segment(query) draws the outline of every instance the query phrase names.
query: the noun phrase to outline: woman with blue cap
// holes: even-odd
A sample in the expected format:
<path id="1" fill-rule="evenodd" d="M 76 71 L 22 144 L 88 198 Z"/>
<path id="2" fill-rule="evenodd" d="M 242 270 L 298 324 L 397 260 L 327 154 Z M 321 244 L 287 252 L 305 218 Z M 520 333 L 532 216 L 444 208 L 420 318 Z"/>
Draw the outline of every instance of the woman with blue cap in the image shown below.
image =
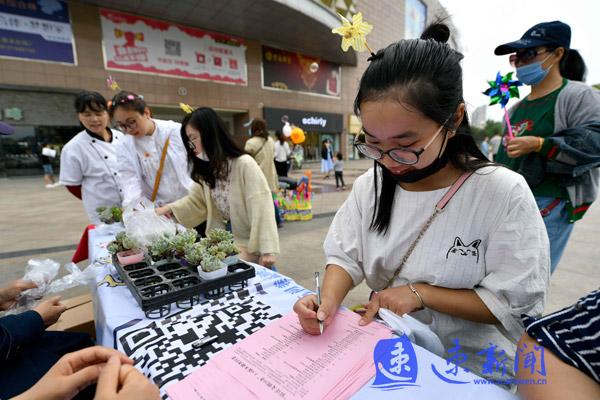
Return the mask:
<path id="1" fill-rule="evenodd" d="M 527 30 L 521 39 L 498 46 L 495 50 L 496 55 L 510 54 L 510 64 L 516 68 L 517 79 L 531 87 L 531 93 L 509 111 L 511 124 L 515 137 L 511 139 L 507 138 L 499 150 L 496 161 L 523 175 L 533 192 L 546 225 L 551 247 L 551 271 L 554 272 L 568 241 L 575 221 L 581 219 L 597 195 L 600 159 L 600 141 L 591 132 L 600 132 L 600 112 L 600 97 L 597 91 L 581 82 L 585 78 L 586 67 L 579 53 L 570 48 L 571 32 L 570 26 L 560 21 L 539 23 Z"/>

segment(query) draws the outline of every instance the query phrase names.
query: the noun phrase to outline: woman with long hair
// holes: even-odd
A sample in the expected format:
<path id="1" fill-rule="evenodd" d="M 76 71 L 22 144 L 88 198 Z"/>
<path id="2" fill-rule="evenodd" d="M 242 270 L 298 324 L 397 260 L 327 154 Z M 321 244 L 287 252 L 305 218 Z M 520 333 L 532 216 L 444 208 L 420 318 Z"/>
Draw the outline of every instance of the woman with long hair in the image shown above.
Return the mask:
<path id="1" fill-rule="evenodd" d="M 500 379 L 502 370 L 483 371 L 476 355 L 493 344 L 497 352 L 504 351 L 508 366 L 514 357 L 517 342 L 523 333 L 521 314 L 541 315 L 550 278 L 547 236 L 533 197 L 523 177 L 503 167 L 490 163 L 478 148 L 470 132 L 462 89 L 461 54 L 448 45 L 449 27 L 435 23 L 425 31 L 420 39 L 402 40 L 376 52 L 361 79 L 355 101 L 355 112 L 361 119 L 363 130 L 355 145 L 363 155 L 374 160 L 374 167 L 357 179 L 347 200 L 337 212 L 324 243 L 327 263 L 319 306 L 314 294 L 300 299 L 294 307 L 304 331 L 319 334 L 319 320 L 328 328 L 348 291 L 364 280 L 374 292 L 360 321 L 361 326 L 370 323 L 381 307 L 401 316 L 407 313 L 431 327 L 447 350 L 459 347 L 467 360 L 462 366 L 485 377 Z"/>
<path id="2" fill-rule="evenodd" d="M 279 252 L 279 243 L 271 191 L 264 175 L 255 160 L 239 148 L 226 128 L 224 123 L 213 109 L 201 106 L 182 120 L 181 135 L 187 155 L 187 161 L 191 166 L 191 178 L 193 182 L 188 195 L 180 200 L 157 209 L 157 215 L 171 215 L 179 222 L 187 227 L 195 227 L 206 221 L 206 230 L 225 229 L 229 224 L 242 259 L 252 262 L 257 262 L 266 267 L 272 267 L 275 262 L 275 254 Z"/>

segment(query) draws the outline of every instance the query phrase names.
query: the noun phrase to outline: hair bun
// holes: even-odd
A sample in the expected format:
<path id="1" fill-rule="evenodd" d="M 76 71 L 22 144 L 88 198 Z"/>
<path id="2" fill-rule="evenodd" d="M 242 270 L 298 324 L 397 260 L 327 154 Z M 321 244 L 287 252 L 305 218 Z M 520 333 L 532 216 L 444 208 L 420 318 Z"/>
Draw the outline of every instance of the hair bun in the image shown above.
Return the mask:
<path id="1" fill-rule="evenodd" d="M 424 40 L 431 39 L 435 40 L 435 41 L 443 43 L 447 43 L 450 36 L 450 30 L 448 26 L 442 23 L 433 23 L 427 27 L 423 33 L 422 33 L 420 38 Z"/>

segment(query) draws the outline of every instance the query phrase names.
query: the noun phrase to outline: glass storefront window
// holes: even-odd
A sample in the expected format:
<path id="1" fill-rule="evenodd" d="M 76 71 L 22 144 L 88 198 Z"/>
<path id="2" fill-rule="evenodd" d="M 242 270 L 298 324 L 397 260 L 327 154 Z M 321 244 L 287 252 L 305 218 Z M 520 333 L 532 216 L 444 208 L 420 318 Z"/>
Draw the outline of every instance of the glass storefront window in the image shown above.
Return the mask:
<path id="1" fill-rule="evenodd" d="M 76 126 L 67 126 L 63 127 L 57 126 L 15 126 L 15 134 L 8 136 L 0 136 L 0 176 L 42 175 L 41 150 L 44 143 L 57 150 L 58 155 L 53 161 L 54 167 L 59 167 L 60 159 L 60 151 L 64 145 L 75 135 L 82 130 Z"/>

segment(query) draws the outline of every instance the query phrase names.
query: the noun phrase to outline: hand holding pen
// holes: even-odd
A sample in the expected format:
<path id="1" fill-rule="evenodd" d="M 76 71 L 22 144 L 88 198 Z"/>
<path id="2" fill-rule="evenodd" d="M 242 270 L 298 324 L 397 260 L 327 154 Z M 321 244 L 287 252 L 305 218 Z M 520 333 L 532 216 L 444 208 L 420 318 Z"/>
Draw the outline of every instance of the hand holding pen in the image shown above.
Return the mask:
<path id="1" fill-rule="evenodd" d="M 321 294 L 320 281 L 319 279 L 320 275 L 318 271 L 316 272 L 315 273 L 316 289 L 317 299 L 317 307 L 319 308 L 321 305 Z M 317 314 L 317 319 L 319 326 L 319 331 L 322 336 L 324 329 L 324 327 L 323 320 L 320 320 Z"/>

